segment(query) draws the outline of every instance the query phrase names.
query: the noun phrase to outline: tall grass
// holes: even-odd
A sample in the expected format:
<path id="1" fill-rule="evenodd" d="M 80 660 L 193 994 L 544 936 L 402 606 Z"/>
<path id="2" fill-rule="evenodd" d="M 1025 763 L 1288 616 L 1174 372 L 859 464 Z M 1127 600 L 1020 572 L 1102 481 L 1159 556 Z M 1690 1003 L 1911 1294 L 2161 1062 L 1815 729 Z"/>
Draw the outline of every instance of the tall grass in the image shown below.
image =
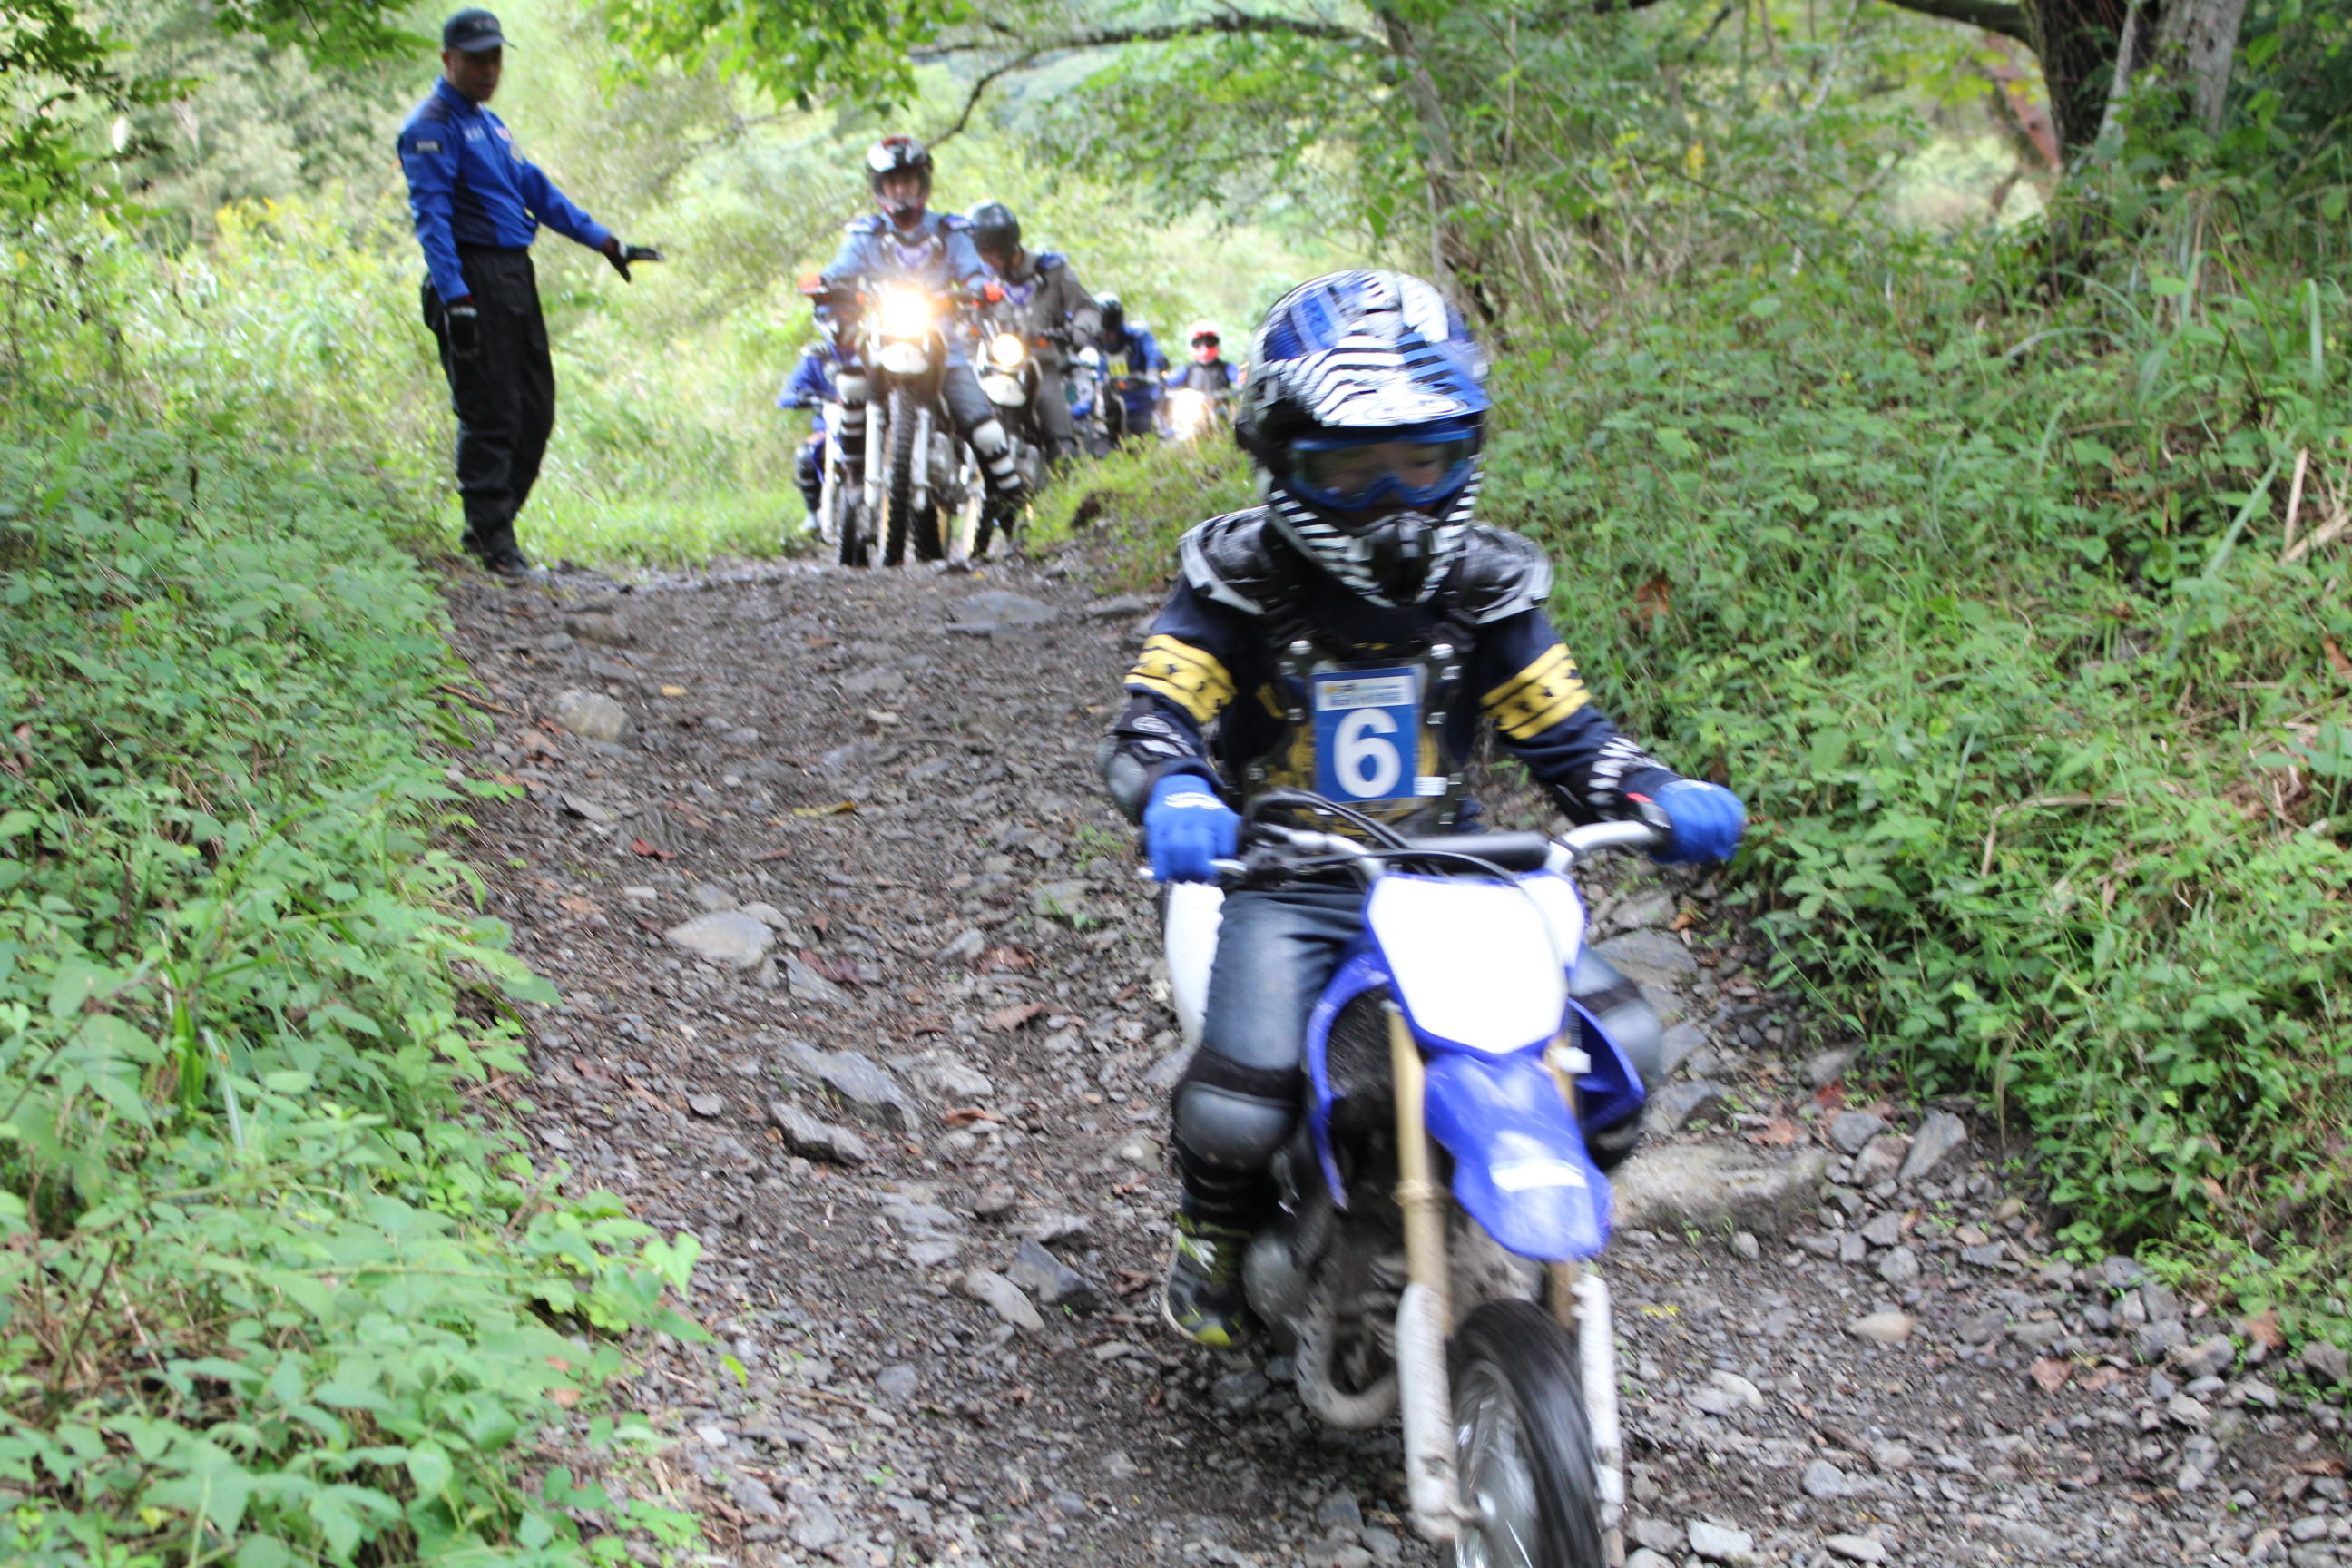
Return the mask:
<path id="1" fill-rule="evenodd" d="M 694 1245 L 660 1239 L 604 1194 L 560 1198 L 497 1112 L 523 1063 L 512 1003 L 554 999 L 480 911 L 480 881 L 438 843 L 479 793 L 449 761 L 472 732 L 436 595 L 394 539 L 415 497 L 383 463 L 380 386 L 332 374 L 385 328 L 364 310 L 310 310 L 297 289 L 264 312 L 92 231 L 60 227 L 7 248 L 13 313 L 0 430 L 0 1560 L 25 1564 L 401 1562 L 530 1564 L 629 1561 L 693 1536 L 691 1520 L 548 1466 L 551 1438 L 614 1466 L 651 1431 L 610 1402 L 623 1330 L 699 1331 L 661 1304 L 687 1278 Z"/>

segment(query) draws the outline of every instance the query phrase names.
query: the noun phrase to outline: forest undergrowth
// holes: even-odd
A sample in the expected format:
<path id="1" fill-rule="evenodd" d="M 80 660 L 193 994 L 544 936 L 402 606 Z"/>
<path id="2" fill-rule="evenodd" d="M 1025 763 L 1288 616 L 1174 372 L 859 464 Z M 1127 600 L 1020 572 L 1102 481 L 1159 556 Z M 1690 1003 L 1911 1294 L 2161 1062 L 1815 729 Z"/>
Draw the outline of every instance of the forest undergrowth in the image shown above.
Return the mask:
<path id="1" fill-rule="evenodd" d="M 509 1001 L 553 998 L 479 910 L 478 877 L 440 846 L 473 798 L 504 786 L 467 778 L 448 759 L 474 722 L 434 581 L 400 545 L 430 512 L 391 425 L 340 405 L 331 365 L 352 314 L 226 309 L 206 280 L 122 243 L 110 228 L 59 226 L 8 250 L 0 447 L 0 1559 L 13 1564 L 575 1563 L 631 1561 L 698 1536 L 695 1521 L 549 1458 L 558 1447 L 625 1479 L 650 1430 L 613 1399 L 626 1331 L 700 1331 L 664 1302 L 687 1285 L 695 1245 L 656 1237 L 608 1194 L 561 1198 L 501 1118 L 519 1092 L 523 1049 Z"/>
<path id="2" fill-rule="evenodd" d="M 1793 983 L 1917 1094 L 1967 1093 L 2023 1139 L 2082 1255 L 2129 1250 L 2232 1314 L 2291 1334 L 2352 1342 L 2352 386 L 2343 257 L 2296 250 L 2313 233 L 2290 211 L 2247 223 L 2221 181 L 2143 214 L 2144 226 L 2055 278 L 2039 231 L 1972 241 L 1880 232 L 1844 249 L 1612 297 L 1579 326 L 1528 330 L 1500 358 L 1484 515 L 1541 538 L 1561 568 L 1551 610 L 1602 702 L 1682 766 L 1738 788 L 1755 816 L 1735 883 Z M 1098 529 L 1133 519 L 1122 557 L 1138 585 L 1162 578 L 1183 525 L 1251 499 L 1238 453 L 1124 452 L 1069 485 L 1047 533 L 1087 495 Z"/>

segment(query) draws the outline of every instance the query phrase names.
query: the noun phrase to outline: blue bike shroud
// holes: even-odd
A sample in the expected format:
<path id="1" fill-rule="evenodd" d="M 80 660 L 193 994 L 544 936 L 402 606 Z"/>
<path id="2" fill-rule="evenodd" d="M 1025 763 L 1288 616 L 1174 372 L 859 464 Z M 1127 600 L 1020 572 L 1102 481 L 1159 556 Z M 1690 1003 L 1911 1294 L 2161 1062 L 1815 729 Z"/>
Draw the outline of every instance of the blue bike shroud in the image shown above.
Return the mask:
<path id="1" fill-rule="evenodd" d="M 1570 1000 L 1591 1069 L 1577 1079 L 1582 1125 L 1571 1116 L 1538 1045 L 1506 1055 L 1486 1055 L 1417 1036 L 1426 1057 L 1424 1118 L 1430 1133 L 1454 1157 L 1453 1193 L 1463 1206 L 1499 1244 L 1516 1254 L 1545 1262 L 1591 1258 L 1605 1248 L 1610 1228 L 1611 1188 L 1586 1152 L 1585 1131 L 1615 1125 L 1641 1110 L 1646 1093 L 1628 1058 L 1588 1011 Z M 1306 1062 L 1313 1089 L 1310 1127 L 1329 1190 L 1341 1209 L 1349 1203 L 1329 1137 L 1330 1117 L 1337 1100 L 1328 1069 L 1329 1031 L 1342 1008 L 1361 994 L 1391 986 L 1391 978 L 1378 952 L 1367 944 L 1347 957 L 1318 1001 L 1306 1034 Z"/>

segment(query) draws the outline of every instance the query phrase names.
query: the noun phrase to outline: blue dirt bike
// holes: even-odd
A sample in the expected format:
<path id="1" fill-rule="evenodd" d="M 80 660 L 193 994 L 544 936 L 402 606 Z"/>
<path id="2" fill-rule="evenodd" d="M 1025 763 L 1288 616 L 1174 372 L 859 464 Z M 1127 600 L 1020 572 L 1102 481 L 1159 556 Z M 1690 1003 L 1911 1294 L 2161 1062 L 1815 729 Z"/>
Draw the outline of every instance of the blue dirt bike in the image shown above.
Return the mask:
<path id="1" fill-rule="evenodd" d="M 1450 1545 L 1456 1564 L 1593 1568 L 1622 1560 L 1622 1459 L 1609 1294 L 1593 1264 L 1610 1235 L 1611 1187 L 1589 1149 L 1590 1136 L 1633 1126 L 1645 1092 L 1625 1054 L 1568 990 L 1585 931 L 1585 909 L 1567 871 L 1592 852 L 1663 844 L 1661 828 L 1640 821 L 1584 826 L 1553 840 L 1533 832 L 1406 839 L 1319 795 L 1277 790 L 1254 805 L 1239 859 L 1219 862 L 1220 885 L 1171 884 L 1165 918 L 1171 994 L 1188 1037 L 1197 1039 L 1224 888 L 1352 874 L 1364 887 L 1364 933 L 1327 984 L 1310 1017 L 1302 1059 L 1308 1116 L 1274 1166 L 1284 1210 L 1245 1249 L 1243 1279 L 1253 1311 L 1295 1342 L 1296 1388 L 1313 1415 L 1339 1428 L 1366 1429 L 1401 1413 L 1412 1522 L 1425 1539 Z M 1266 820 L 1346 820 L 1360 838 Z"/>

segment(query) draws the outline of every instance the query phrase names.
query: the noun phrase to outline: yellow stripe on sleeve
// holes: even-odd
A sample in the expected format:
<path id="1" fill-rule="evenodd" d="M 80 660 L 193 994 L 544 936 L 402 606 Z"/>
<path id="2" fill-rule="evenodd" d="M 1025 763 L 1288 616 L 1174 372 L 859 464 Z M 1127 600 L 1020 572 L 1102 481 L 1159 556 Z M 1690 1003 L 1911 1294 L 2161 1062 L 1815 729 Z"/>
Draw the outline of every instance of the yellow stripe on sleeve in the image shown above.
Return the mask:
<path id="1" fill-rule="evenodd" d="M 1481 706 L 1508 740 L 1528 741 L 1558 724 L 1587 704 L 1591 697 L 1564 647 L 1555 644 L 1523 670 L 1486 695 Z"/>
<path id="2" fill-rule="evenodd" d="M 1162 633 L 1150 637 L 1124 684 L 1128 689 L 1150 692 L 1178 704 L 1198 723 L 1207 723 L 1233 700 L 1235 693 L 1234 680 L 1221 662 L 1211 654 Z"/>

